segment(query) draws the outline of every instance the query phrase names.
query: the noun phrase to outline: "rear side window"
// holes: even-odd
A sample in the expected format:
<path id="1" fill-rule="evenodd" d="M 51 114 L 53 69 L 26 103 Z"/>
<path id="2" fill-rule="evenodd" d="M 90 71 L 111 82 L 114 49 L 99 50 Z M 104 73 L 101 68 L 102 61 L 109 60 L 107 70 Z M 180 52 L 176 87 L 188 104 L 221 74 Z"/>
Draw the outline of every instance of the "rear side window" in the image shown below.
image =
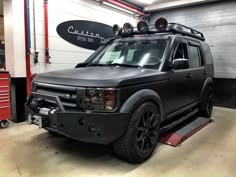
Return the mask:
<path id="1" fill-rule="evenodd" d="M 191 46 L 190 44 L 189 49 L 189 56 L 190 54 L 189 63 L 189 67 L 192 68 L 197 68 L 203 66 L 204 62 L 203 64 L 203 60 L 201 50 L 199 46 Z"/>
<path id="2" fill-rule="evenodd" d="M 206 64 L 212 64 L 213 62 L 213 60 L 210 48 L 209 47 L 207 44 L 203 43 L 202 46 L 203 48 L 206 61 Z"/>

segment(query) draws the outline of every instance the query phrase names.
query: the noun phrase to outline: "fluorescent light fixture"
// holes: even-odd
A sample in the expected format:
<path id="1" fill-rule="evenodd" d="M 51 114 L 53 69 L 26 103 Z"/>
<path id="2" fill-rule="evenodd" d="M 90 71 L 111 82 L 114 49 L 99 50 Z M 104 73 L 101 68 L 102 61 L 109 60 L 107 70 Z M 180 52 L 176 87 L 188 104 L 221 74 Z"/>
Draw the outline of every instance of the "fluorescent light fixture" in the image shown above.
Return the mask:
<path id="1" fill-rule="evenodd" d="M 136 0 L 139 2 L 145 4 L 152 4 L 157 0 Z"/>
<path id="2" fill-rule="evenodd" d="M 128 13 L 132 15 L 134 15 L 134 13 L 130 11 L 117 6 L 110 3 L 104 1 L 103 4 L 118 10 Z"/>
<path id="3" fill-rule="evenodd" d="M 158 10 L 169 9 L 178 7 L 182 7 L 192 5 L 203 3 L 216 1 L 220 1 L 218 0 L 177 0 L 175 1 L 159 3 L 158 4 L 156 3 L 152 5 L 148 6 L 144 8 L 144 11 L 149 12 L 155 11 Z"/>

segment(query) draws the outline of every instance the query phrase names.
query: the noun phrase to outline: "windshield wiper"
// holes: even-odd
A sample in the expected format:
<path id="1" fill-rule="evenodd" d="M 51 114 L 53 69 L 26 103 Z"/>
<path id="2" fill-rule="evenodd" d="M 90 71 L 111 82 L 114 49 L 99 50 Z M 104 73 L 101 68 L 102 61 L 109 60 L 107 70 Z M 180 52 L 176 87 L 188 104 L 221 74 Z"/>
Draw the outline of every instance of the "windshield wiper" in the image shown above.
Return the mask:
<path id="1" fill-rule="evenodd" d="M 108 64 L 108 66 L 119 66 L 130 67 L 139 68 L 142 66 L 138 65 L 134 65 L 121 63 L 110 63 L 112 64 Z"/>
<path id="2" fill-rule="evenodd" d="M 139 68 L 142 66 L 137 65 L 133 65 L 127 64 L 117 63 L 105 64 L 101 64 L 93 63 L 95 64 L 91 64 L 87 66 L 121 66 L 128 67 Z"/>

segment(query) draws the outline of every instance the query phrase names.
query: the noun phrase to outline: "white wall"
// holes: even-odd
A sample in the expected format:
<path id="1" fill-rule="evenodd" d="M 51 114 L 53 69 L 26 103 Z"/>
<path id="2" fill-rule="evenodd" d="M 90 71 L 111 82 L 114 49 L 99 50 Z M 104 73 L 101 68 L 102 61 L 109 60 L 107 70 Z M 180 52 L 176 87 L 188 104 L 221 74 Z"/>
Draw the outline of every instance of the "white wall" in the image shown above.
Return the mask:
<path id="1" fill-rule="evenodd" d="M 10 73 L 12 78 L 13 77 L 26 77 L 26 72 L 25 53 L 25 45 L 24 40 L 25 42 L 24 27 L 24 5 L 23 0 L 4 0 L 4 24 L 5 46 L 6 68 Z"/>
<path id="2" fill-rule="evenodd" d="M 162 11 L 157 12 L 152 14 L 150 20 L 153 24 L 155 20 L 160 17 L 165 17 L 171 22 L 181 23 L 187 26 L 191 27 L 200 31 L 205 35 L 206 41 L 210 46 L 213 56 L 215 71 L 215 78 L 227 78 L 236 79 L 236 59 L 235 61 L 236 52 L 236 1 L 217 1 L 219 2 L 214 2 L 193 6 L 179 8 Z"/>
<path id="3" fill-rule="evenodd" d="M 44 17 L 43 0 L 35 0 L 36 22 L 36 39 L 37 47 L 39 54 L 39 63 L 35 65 L 31 61 L 31 73 L 40 73 L 49 71 L 69 68 L 73 68 L 76 64 L 85 60 L 93 51 L 81 48 L 69 43 L 61 38 L 57 33 L 56 30 L 57 25 L 65 21 L 74 20 L 85 20 L 94 21 L 110 25 L 112 26 L 116 23 L 122 26 L 125 22 L 129 22 L 135 25 L 137 20 L 133 16 L 103 5 L 102 6 L 92 1 L 88 0 L 48 0 L 49 20 L 49 45 L 51 60 L 51 64 L 45 64 L 44 45 Z M 33 19 L 32 0 L 30 0 L 31 29 L 31 44 L 33 49 Z"/>

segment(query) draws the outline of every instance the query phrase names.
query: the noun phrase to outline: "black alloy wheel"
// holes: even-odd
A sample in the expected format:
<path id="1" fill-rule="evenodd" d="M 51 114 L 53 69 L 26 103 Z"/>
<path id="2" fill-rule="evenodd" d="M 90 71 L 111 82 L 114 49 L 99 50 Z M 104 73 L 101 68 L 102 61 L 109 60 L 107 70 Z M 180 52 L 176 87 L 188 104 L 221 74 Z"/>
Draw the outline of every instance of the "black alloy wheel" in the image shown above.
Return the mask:
<path id="1" fill-rule="evenodd" d="M 155 112 L 153 110 L 149 110 L 145 112 L 144 112 L 142 116 L 141 117 L 140 122 L 137 129 L 136 142 L 140 152 L 144 154 L 146 153 L 150 153 L 148 152 L 153 149 L 154 146 L 156 146 L 156 139 L 158 138 L 158 134 L 159 132 L 156 127 L 157 127 L 158 121 L 156 117 L 157 116 Z"/>
<path id="2" fill-rule="evenodd" d="M 208 118 L 210 118 L 212 114 L 213 108 L 213 98 L 214 96 L 213 92 L 213 88 L 212 87 L 208 87 L 203 96 L 202 99 L 200 106 L 200 112 L 199 110 L 200 116 L 202 116 Z"/>
<path id="3" fill-rule="evenodd" d="M 210 115 L 213 109 L 213 94 L 211 91 L 209 94 L 208 92 L 207 99 L 207 104 L 206 102 L 207 106 L 207 111 Z"/>
<path id="4" fill-rule="evenodd" d="M 116 155 L 123 160 L 132 163 L 141 163 L 148 159 L 152 154 L 157 144 L 159 136 L 161 115 L 160 110 L 155 103 L 151 102 L 145 102 L 137 108 L 133 113 L 131 117 L 129 125 L 125 133 L 117 140 L 113 144 L 113 148 Z"/>

